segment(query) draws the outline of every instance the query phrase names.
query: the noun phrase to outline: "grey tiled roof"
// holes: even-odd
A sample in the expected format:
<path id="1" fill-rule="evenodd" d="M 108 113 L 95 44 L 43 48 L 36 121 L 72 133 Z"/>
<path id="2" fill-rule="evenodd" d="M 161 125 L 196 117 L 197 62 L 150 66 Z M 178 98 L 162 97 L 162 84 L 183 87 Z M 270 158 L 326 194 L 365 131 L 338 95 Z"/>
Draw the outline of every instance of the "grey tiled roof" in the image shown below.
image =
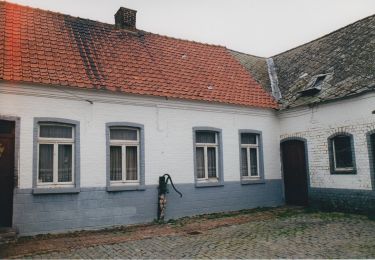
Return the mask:
<path id="1" fill-rule="evenodd" d="M 282 95 L 280 102 L 280 108 L 284 109 L 304 105 L 344 98 L 365 93 L 371 91 L 375 91 L 375 15 L 374 15 L 358 21 L 313 41 L 305 44 L 272 57 L 276 69 L 279 85 Z M 241 64 L 246 67 L 251 74 L 263 85 L 266 90 L 270 91 L 271 88 L 266 65 L 266 59 L 264 59 L 244 54 L 234 55 Z M 321 87 L 321 91 L 313 95 L 302 96 L 300 92 L 312 84 L 316 76 L 322 74 L 328 74 Z"/>
<path id="2" fill-rule="evenodd" d="M 267 91 L 271 93 L 271 86 L 270 79 L 268 73 L 266 58 L 256 56 L 239 52 L 231 50 L 228 51 L 242 64 L 258 83 L 260 83 Z"/>
<path id="3" fill-rule="evenodd" d="M 342 98 L 373 90 L 375 90 L 375 15 L 373 15 L 349 25 L 323 37 L 293 49 L 277 55 L 273 57 L 279 81 L 279 87 L 283 96 L 282 103 L 284 108 L 291 107 Z M 301 97 L 298 92 L 304 89 L 315 75 L 329 73 L 329 76 L 323 84 L 320 92 L 313 96 Z"/>

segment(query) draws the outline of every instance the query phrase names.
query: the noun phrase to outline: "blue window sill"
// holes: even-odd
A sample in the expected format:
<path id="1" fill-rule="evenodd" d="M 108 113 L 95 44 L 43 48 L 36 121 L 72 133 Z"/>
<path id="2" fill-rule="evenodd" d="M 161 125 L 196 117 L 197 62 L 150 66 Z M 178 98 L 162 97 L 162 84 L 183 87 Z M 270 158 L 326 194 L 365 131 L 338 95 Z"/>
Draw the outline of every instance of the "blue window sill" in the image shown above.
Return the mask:
<path id="1" fill-rule="evenodd" d="M 122 186 L 107 186 L 106 189 L 109 192 L 126 191 L 144 191 L 146 189 L 145 185 L 126 185 Z"/>
<path id="2" fill-rule="evenodd" d="M 260 184 L 264 184 L 265 182 L 265 180 L 263 179 L 241 179 L 241 184 L 244 185 Z"/>
<path id="3" fill-rule="evenodd" d="M 34 194 L 65 194 L 78 193 L 80 192 L 80 188 L 34 188 L 32 192 Z"/>
<path id="4" fill-rule="evenodd" d="M 224 186 L 224 183 L 220 182 L 196 182 L 195 185 L 196 188 L 212 187 L 217 187 Z"/>

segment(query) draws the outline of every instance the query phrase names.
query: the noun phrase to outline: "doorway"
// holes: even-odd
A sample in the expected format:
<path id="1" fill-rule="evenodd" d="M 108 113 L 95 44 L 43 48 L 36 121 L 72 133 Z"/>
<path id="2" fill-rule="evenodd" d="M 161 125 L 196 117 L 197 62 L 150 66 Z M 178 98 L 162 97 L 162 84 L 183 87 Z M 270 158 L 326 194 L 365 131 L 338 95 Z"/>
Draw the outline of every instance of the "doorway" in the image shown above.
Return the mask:
<path id="1" fill-rule="evenodd" d="M 14 184 L 15 176 L 14 178 L 15 162 L 15 122 L 6 120 L 0 120 L 0 213 L 0 227 L 12 227 L 13 196 Z"/>
<path id="2" fill-rule="evenodd" d="M 308 183 L 306 155 L 305 142 L 300 140 L 288 140 L 281 143 L 281 152 L 283 169 L 283 173 L 285 194 L 285 198 L 286 204 L 304 206 L 308 204 Z"/>
<path id="3" fill-rule="evenodd" d="M 372 178 L 373 184 L 372 182 L 373 191 L 375 188 L 375 133 L 373 133 L 369 135 L 369 140 L 368 138 L 369 144 L 369 148 L 370 160 L 372 171 Z"/>

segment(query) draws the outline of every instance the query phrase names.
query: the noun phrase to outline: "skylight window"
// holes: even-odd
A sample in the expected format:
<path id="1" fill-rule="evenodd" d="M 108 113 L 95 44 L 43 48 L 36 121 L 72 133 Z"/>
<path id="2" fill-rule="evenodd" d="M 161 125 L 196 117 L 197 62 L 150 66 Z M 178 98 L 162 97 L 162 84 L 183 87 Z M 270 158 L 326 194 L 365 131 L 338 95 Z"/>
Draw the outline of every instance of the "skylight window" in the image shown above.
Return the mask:
<path id="1" fill-rule="evenodd" d="M 311 88 L 315 88 L 321 86 L 324 81 L 326 77 L 326 75 L 319 75 L 315 80 L 315 81 L 311 87 Z"/>
<path id="2" fill-rule="evenodd" d="M 315 79 L 313 79 L 312 83 L 309 84 L 304 90 L 300 91 L 300 94 L 303 96 L 311 96 L 321 91 L 324 81 L 326 80 L 327 74 L 323 74 L 315 76 Z"/>

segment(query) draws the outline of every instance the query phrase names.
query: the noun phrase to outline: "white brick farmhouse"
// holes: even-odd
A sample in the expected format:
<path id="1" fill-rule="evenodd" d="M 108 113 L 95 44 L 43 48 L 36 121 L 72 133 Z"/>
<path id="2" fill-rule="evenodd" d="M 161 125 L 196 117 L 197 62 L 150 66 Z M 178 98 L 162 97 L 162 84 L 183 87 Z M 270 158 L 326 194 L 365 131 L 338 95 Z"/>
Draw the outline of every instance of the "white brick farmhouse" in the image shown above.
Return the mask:
<path id="1" fill-rule="evenodd" d="M 224 47 L 187 41 L 145 32 L 135 27 L 136 12 L 122 7 L 115 15 L 116 24 L 112 25 L 4 2 L 0 2 L 0 97 L 0 226 L 12 227 L 22 235 L 59 232 L 150 222 L 158 216 L 158 177 L 169 173 L 182 198 L 170 188 L 165 215 L 167 219 L 206 213 L 290 204 L 369 212 L 375 212 L 374 156 L 375 152 L 375 89 L 374 42 L 375 16 L 366 18 L 314 41 L 267 59 L 229 50 Z"/>

